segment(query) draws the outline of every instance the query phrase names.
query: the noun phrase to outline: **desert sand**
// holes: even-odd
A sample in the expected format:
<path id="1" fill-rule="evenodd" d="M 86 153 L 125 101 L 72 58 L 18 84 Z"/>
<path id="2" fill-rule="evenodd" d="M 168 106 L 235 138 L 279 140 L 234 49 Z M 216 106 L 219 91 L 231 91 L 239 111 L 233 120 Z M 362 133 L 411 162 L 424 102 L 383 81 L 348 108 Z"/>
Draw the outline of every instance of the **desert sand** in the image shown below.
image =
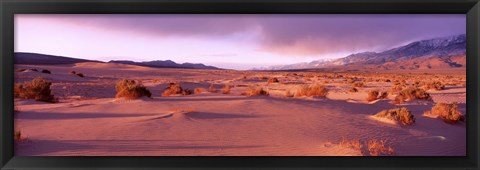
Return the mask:
<path id="1" fill-rule="evenodd" d="M 385 140 L 387 145 L 393 148 L 395 156 L 466 156 L 466 123 L 448 124 L 439 119 L 423 116 L 424 112 L 429 110 L 438 102 L 456 102 L 461 113 L 466 114 L 466 88 L 458 84 L 448 84 L 443 91 L 428 90 L 433 100 L 413 100 L 400 104 L 391 104 L 394 96 L 369 102 L 365 100 L 370 89 L 389 90 L 398 75 L 436 77 L 419 73 L 388 73 L 382 74 L 332 73 L 326 75 L 342 75 L 344 76 L 323 77 L 314 72 L 265 72 L 245 71 L 156 68 L 107 63 L 80 63 L 71 65 L 16 65 L 16 68 L 30 68 L 49 69 L 52 74 L 29 71 L 15 73 L 16 82 L 28 81 L 36 77 L 42 77 L 53 82 L 52 94 L 59 99 L 59 103 L 49 103 L 16 98 L 15 128 L 27 139 L 15 145 L 15 155 L 24 156 L 217 156 L 227 155 L 268 156 L 370 156 L 368 149 L 364 146 L 356 150 L 341 143 L 345 140 L 357 140 L 364 143 L 370 140 Z M 141 81 L 152 93 L 152 98 L 144 98 L 133 100 L 115 98 L 115 85 L 122 77 Z M 160 95 L 170 82 L 176 82 L 184 88 L 208 88 L 212 83 L 219 91 L 226 83 L 233 86 L 229 94 L 215 93 L 208 92 L 183 96 L 179 95 L 164 97 Z M 408 126 L 371 117 L 380 111 L 398 107 L 407 107 L 416 118 L 415 124 Z M 294 92 L 301 84 L 311 84 L 316 82 L 323 84 L 330 90 L 326 97 L 286 97 L 285 93 L 289 91 Z M 260 86 L 269 92 L 270 96 L 246 96 L 241 94 L 249 86 Z M 347 81 L 352 77 L 367 81 L 364 87 L 358 87 L 358 92 L 348 92 L 352 86 Z M 465 81 L 465 73 L 444 73 L 440 75 L 458 78 L 458 82 Z M 71 70 L 83 73 L 84 78 L 68 74 Z M 267 83 L 267 78 L 277 77 L 280 83 Z M 388 78 L 393 82 L 382 81 Z"/>

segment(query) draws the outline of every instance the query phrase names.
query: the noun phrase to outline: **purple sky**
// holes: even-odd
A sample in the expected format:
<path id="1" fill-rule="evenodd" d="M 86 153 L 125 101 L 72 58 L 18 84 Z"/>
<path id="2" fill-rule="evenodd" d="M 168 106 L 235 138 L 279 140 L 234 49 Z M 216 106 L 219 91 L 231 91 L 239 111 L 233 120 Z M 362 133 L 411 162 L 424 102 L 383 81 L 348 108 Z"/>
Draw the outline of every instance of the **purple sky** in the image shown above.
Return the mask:
<path id="1" fill-rule="evenodd" d="M 343 57 L 352 53 L 371 51 L 380 51 L 406 44 L 413 41 L 424 39 L 462 34 L 466 33 L 466 18 L 464 14 L 446 15 L 306 15 L 100 15 L 16 14 L 15 19 L 15 52 L 31 52 L 105 61 L 114 60 L 131 60 L 138 61 L 165 60 L 169 59 L 181 63 L 185 62 L 202 63 L 224 68 L 243 69 L 248 69 L 253 67 L 306 62 L 319 59 L 327 59 Z"/>

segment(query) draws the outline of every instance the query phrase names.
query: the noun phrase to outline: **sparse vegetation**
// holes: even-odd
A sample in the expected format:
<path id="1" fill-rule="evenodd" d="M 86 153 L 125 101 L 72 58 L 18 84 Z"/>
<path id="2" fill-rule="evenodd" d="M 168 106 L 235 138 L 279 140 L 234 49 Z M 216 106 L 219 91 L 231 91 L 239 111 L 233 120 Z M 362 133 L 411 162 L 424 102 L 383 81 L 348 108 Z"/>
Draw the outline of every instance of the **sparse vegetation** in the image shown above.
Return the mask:
<path id="1" fill-rule="evenodd" d="M 352 149 L 361 152 L 362 155 L 367 156 L 389 156 L 394 154 L 394 150 L 391 146 L 387 146 L 387 144 L 386 140 L 379 140 L 375 139 L 369 140 L 365 142 L 361 142 L 360 140 L 350 140 L 342 139 L 339 144 L 339 145 L 343 147 Z M 364 151 L 365 148 L 368 152 Z"/>
<path id="2" fill-rule="evenodd" d="M 124 79 L 123 79 L 118 82 L 117 83 L 115 87 L 117 93 L 116 93 L 115 97 L 117 98 L 121 98 L 134 99 L 139 98 L 144 96 L 152 98 L 151 97 L 151 92 L 144 86 L 141 83 L 134 80 Z"/>
<path id="3" fill-rule="evenodd" d="M 193 94 L 193 91 L 190 89 L 187 88 L 182 91 L 182 95 L 189 95 Z"/>
<path id="4" fill-rule="evenodd" d="M 384 140 L 370 140 L 367 142 L 367 146 L 370 156 L 387 156 L 392 155 L 394 154 L 394 150 L 392 147 L 388 146 L 386 146 L 386 141 Z"/>
<path id="5" fill-rule="evenodd" d="M 189 89 L 184 89 L 186 90 L 182 89 L 182 87 L 178 84 L 174 83 L 170 83 L 166 88 L 162 94 L 162 96 L 168 96 L 178 94 L 184 95 L 188 95 L 192 94 L 192 91 Z"/>
<path id="6" fill-rule="evenodd" d="M 287 90 L 285 94 L 285 98 L 286 97 L 290 98 L 295 96 L 294 95 L 290 90 Z"/>
<path id="7" fill-rule="evenodd" d="M 445 89 L 445 85 L 438 81 L 432 81 L 430 82 L 425 82 L 424 84 L 424 88 L 428 90 L 430 89 L 437 90 L 443 90 Z"/>
<path id="8" fill-rule="evenodd" d="M 268 78 L 268 83 L 279 83 L 279 80 L 276 78 L 270 78 L 269 80 Z"/>
<path id="9" fill-rule="evenodd" d="M 226 83 L 222 89 L 222 93 L 225 94 L 229 94 L 231 89 L 231 85 L 227 84 Z"/>
<path id="10" fill-rule="evenodd" d="M 354 87 L 353 87 L 348 91 L 354 93 L 358 92 L 358 89 Z"/>
<path id="11" fill-rule="evenodd" d="M 57 101 L 51 93 L 51 87 L 52 83 L 40 77 L 39 77 L 27 82 L 26 82 L 22 84 L 15 84 L 14 89 L 14 97 L 19 98 L 29 99 L 33 99 L 39 101 L 49 102 L 53 103 Z"/>
<path id="12" fill-rule="evenodd" d="M 399 93 L 395 98 L 394 102 L 397 104 L 401 104 L 402 103 L 406 100 L 420 99 L 427 100 L 431 100 L 431 96 L 425 90 L 421 89 L 412 86 L 410 87 L 405 89 L 399 92 Z"/>
<path id="13" fill-rule="evenodd" d="M 324 97 L 328 94 L 328 90 L 325 86 L 318 84 L 313 84 L 309 85 L 305 85 L 301 86 L 299 90 L 298 89 L 295 95 L 297 97 L 307 96 L 308 97 Z"/>
<path id="14" fill-rule="evenodd" d="M 267 96 L 269 95 L 267 91 L 266 91 L 261 87 L 257 87 L 252 86 L 248 87 L 246 92 L 242 93 L 243 94 L 247 96 L 256 96 L 263 95 Z"/>
<path id="15" fill-rule="evenodd" d="M 76 75 L 77 74 L 76 71 L 70 71 L 69 74 Z"/>
<path id="16" fill-rule="evenodd" d="M 368 92 L 368 95 L 366 100 L 369 102 L 371 102 L 378 99 L 379 95 L 380 94 L 378 90 L 372 90 Z"/>
<path id="17" fill-rule="evenodd" d="M 395 108 L 381 111 L 373 116 L 380 118 L 384 118 L 402 123 L 404 125 L 411 125 L 415 123 L 415 118 L 407 108 L 403 107 L 404 108 Z"/>
<path id="18" fill-rule="evenodd" d="M 194 90 L 194 94 L 199 94 L 207 92 L 207 89 L 203 88 L 195 88 Z"/>
<path id="19" fill-rule="evenodd" d="M 342 139 L 342 141 L 340 143 L 341 146 L 352 149 L 356 150 L 361 151 L 362 147 L 362 145 L 360 141 L 358 140 L 350 140 Z"/>
<path id="20" fill-rule="evenodd" d="M 211 84 L 208 89 L 209 92 L 213 93 L 217 93 L 219 91 L 213 86 L 215 85 Z"/>
<path id="21" fill-rule="evenodd" d="M 432 107 L 431 111 L 428 111 L 424 113 L 424 115 L 432 117 L 437 117 L 441 119 L 445 122 L 450 124 L 454 124 L 460 121 L 465 121 L 465 116 L 458 110 L 458 106 L 456 104 L 452 103 L 453 104 L 442 103 L 438 103 L 433 107 Z"/>
<path id="22" fill-rule="evenodd" d="M 388 93 L 386 92 L 382 92 L 380 96 L 377 98 L 382 99 L 387 99 L 388 97 Z"/>

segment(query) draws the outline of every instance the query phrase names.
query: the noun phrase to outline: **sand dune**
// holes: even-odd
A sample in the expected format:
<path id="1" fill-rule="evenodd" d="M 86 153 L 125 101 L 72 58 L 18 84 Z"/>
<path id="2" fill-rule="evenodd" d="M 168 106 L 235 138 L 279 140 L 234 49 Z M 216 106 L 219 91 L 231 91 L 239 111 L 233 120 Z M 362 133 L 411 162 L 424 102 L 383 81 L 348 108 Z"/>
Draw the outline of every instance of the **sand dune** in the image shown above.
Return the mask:
<path id="1" fill-rule="evenodd" d="M 323 82 L 327 79 L 315 78 L 311 81 L 304 80 L 301 76 L 288 76 L 284 73 L 268 73 L 219 70 L 161 69 L 101 63 L 82 63 L 74 65 L 42 66 L 21 65 L 17 66 L 23 68 L 39 67 L 51 70 L 52 74 L 45 76 L 53 82 L 52 91 L 61 101 L 53 104 L 23 99 L 14 99 L 20 112 L 15 114 L 15 129 L 20 130 L 28 138 L 27 142 L 19 143 L 15 148 L 15 155 L 60 155 L 64 156 L 85 155 L 89 156 L 112 155 L 156 156 L 163 155 L 236 155 L 287 156 L 297 155 L 308 156 L 355 156 L 368 155 L 364 148 L 360 150 L 349 148 L 340 144 L 343 138 L 362 141 L 386 139 L 389 145 L 395 149 L 394 155 L 405 156 L 460 156 L 466 154 L 466 123 L 451 125 L 437 119 L 421 116 L 425 111 L 430 110 L 437 101 L 457 101 L 461 112 L 465 114 L 465 88 L 460 86 L 450 86 L 444 91 L 430 91 L 434 101 L 413 100 L 397 106 L 393 105 L 390 101 L 393 97 L 366 103 L 367 89 L 387 90 L 391 83 L 382 82 L 372 83 L 355 93 L 348 92 L 349 85 L 345 85 L 342 79 L 331 79 L 326 85 L 331 91 L 326 98 L 306 97 L 287 98 L 284 93 L 289 90 L 293 92 L 302 84 L 314 82 Z M 153 93 L 153 97 L 134 100 L 115 99 L 115 83 L 121 78 L 134 78 L 141 81 Z M 212 84 L 220 90 L 226 82 L 234 86 L 230 94 L 214 93 L 206 93 L 181 96 L 159 97 L 164 88 L 172 81 L 179 83 L 185 88 L 193 89 L 198 87 L 207 88 Z M 370 117 L 382 110 L 395 107 L 407 107 L 416 118 L 416 123 L 411 126 L 388 123 Z M 241 94 L 251 85 L 261 86 L 269 91 L 270 96 L 261 96 L 247 97 Z M 15 75 L 25 81 L 35 77 L 38 73 L 22 72 Z M 86 74 L 85 78 L 76 77 L 68 74 L 71 69 Z M 280 78 L 280 83 L 268 83 L 263 76 Z"/>

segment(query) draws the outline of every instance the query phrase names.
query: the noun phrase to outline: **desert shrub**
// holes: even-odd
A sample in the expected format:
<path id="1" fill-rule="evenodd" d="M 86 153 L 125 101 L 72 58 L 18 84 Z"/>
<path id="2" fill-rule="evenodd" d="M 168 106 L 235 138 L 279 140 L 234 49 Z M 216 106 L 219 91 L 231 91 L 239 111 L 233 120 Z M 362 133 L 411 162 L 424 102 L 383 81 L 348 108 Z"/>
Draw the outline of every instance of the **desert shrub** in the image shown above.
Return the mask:
<path id="1" fill-rule="evenodd" d="M 80 77 L 84 77 L 85 76 L 81 73 L 77 73 L 76 75 Z"/>
<path id="2" fill-rule="evenodd" d="M 270 78 L 269 80 L 268 78 L 268 83 L 277 83 L 280 81 L 276 78 Z"/>
<path id="3" fill-rule="evenodd" d="M 328 94 L 328 90 L 325 86 L 318 84 L 314 84 L 310 85 L 304 85 L 298 89 L 295 95 L 298 97 L 304 96 L 311 97 L 311 96 L 318 97 L 324 97 Z"/>
<path id="4" fill-rule="evenodd" d="M 445 89 L 445 84 L 444 86 L 441 82 L 437 81 L 432 81 L 430 82 L 425 82 L 424 84 L 424 88 L 428 90 L 431 89 L 437 90 L 441 90 Z"/>
<path id="5" fill-rule="evenodd" d="M 367 142 L 367 146 L 370 156 L 384 156 L 393 155 L 394 151 L 394 150 L 392 147 L 388 146 L 386 146 L 386 141 L 384 140 L 370 140 Z"/>
<path id="6" fill-rule="evenodd" d="M 162 94 L 162 96 L 168 96 L 176 94 L 180 94 L 184 95 L 184 92 L 186 95 L 186 91 L 185 93 L 181 86 L 175 83 L 170 83 L 166 88 Z"/>
<path id="7" fill-rule="evenodd" d="M 52 73 L 48 70 L 45 69 L 41 71 L 43 73 L 50 74 Z"/>
<path id="8" fill-rule="evenodd" d="M 451 104 L 442 103 L 438 103 L 433 107 L 432 107 L 431 111 L 427 111 L 424 115 L 435 116 L 442 119 L 443 120 L 447 123 L 454 124 L 458 122 L 459 121 L 465 121 L 465 118 L 463 114 L 459 111 L 458 112 L 458 107 L 457 105 L 453 103 Z"/>
<path id="9" fill-rule="evenodd" d="M 403 86 L 398 84 L 394 85 L 393 85 L 391 89 L 390 88 L 390 92 L 393 93 L 391 94 L 399 92 L 403 90 Z"/>
<path id="10" fill-rule="evenodd" d="M 382 92 L 378 98 L 380 99 L 384 99 L 388 98 L 388 92 Z"/>
<path id="11" fill-rule="evenodd" d="M 246 92 L 242 93 L 243 94 L 249 96 L 256 96 L 263 95 L 267 96 L 269 95 L 267 91 L 266 91 L 261 87 L 255 87 L 252 86 L 248 87 Z"/>
<path id="12" fill-rule="evenodd" d="M 35 72 L 38 72 L 38 70 L 36 69 L 27 69 Z"/>
<path id="13" fill-rule="evenodd" d="M 366 100 L 369 102 L 371 102 L 378 99 L 379 93 L 379 91 L 377 90 L 371 90 L 370 92 L 369 90 Z"/>
<path id="14" fill-rule="evenodd" d="M 402 123 L 404 125 L 411 125 L 415 123 L 415 118 L 407 108 L 403 107 L 404 108 L 397 108 L 380 111 L 380 112 L 374 115 L 375 117 L 384 118 Z"/>
<path id="15" fill-rule="evenodd" d="M 229 94 L 231 89 L 231 85 L 227 84 L 226 83 L 222 89 L 222 93 L 225 94 Z"/>
<path id="16" fill-rule="evenodd" d="M 396 104 L 400 104 L 404 103 L 406 99 L 405 96 L 401 95 L 397 95 L 394 99 L 393 103 L 394 102 Z"/>
<path id="17" fill-rule="evenodd" d="M 32 80 L 28 82 L 22 83 L 24 84 L 15 84 L 14 89 L 14 97 L 18 98 L 31 99 L 38 100 L 36 101 L 52 102 L 52 103 L 57 101 L 51 93 L 51 87 L 52 83 L 40 77 Z"/>
<path id="18" fill-rule="evenodd" d="M 213 84 L 211 84 L 208 89 L 209 92 L 213 93 L 217 93 L 218 90 L 215 88 Z"/>
<path id="19" fill-rule="evenodd" d="M 427 100 L 431 100 L 431 96 L 425 90 L 414 87 L 411 86 L 399 92 L 399 93 L 395 98 L 395 103 L 402 103 L 406 100 L 419 99 Z"/>
<path id="20" fill-rule="evenodd" d="M 76 75 L 77 74 L 76 71 L 70 71 L 69 74 Z"/>
<path id="21" fill-rule="evenodd" d="M 193 94 L 193 91 L 191 89 L 185 88 L 187 89 L 182 90 L 181 94 L 184 95 L 189 95 Z"/>
<path id="22" fill-rule="evenodd" d="M 195 88 L 194 90 L 194 94 L 199 94 L 207 92 L 207 89 L 203 88 Z"/>
<path id="23" fill-rule="evenodd" d="M 340 143 L 341 146 L 352 149 L 359 151 L 361 151 L 362 145 L 360 141 L 358 140 L 350 140 L 342 139 L 342 141 Z"/>
<path id="24" fill-rule="evenodd" d="M 353 93 L 358 92 L 358 89 L 354 87 L 353 87 L 348 91 Z"/>
<path id="25" fill-rule="evenodd" d="M 291 98 L 289 97 L 294 97 L 294 94 L 289 90 L 287 90 L 285 94 L 285 97 Z"/>
<path id="26" fill-rule="evenodd" d="M 144 96 L 149 97 L 151 97 L 152 94 L 151 93 L 147 88 L 140 83 L 135 81 L 136 80 L 123 79 L 118 82 L 117 83 L 115 87 L 117 93 L 116 93 L 115 97 L 118 98 L 123 98 L 134 99 L 139 98 Z"/>

